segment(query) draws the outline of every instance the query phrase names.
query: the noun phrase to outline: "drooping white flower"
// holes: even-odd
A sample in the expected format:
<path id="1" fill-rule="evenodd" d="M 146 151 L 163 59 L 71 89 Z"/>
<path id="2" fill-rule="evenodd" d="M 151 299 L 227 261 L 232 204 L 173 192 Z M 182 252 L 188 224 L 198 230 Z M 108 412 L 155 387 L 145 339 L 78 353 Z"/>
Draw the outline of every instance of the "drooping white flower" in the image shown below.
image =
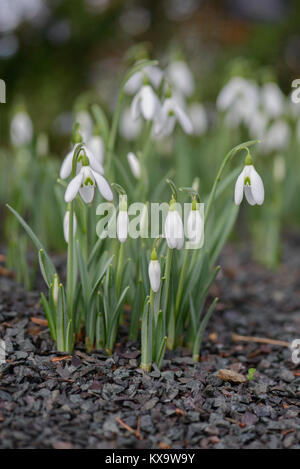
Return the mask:
<path id="1" fill-rule="evenodd" d="M 90 139 L 87 144 L 87 146 L 91 152 L 102 166 L 103 166 L 105 154 L 105 147 L 103 141 L 103 139 L 98 135 L 93 135 Z"/>
<path id="2" fill-rule="evenodd" d="M 93 130 L 93 122 L 89 112 L 85 111 L 86 110 L 82 110 L 78 112 L 77 112 L 75 117 L 75 121 L 79 124 L 80 128 L 80 132 L 82 136 L 84 142 L 88 142 L 92 136 Z"/>
<path id="3" fill-rule="evenodd" d="M 161 278 L 161 271 L 160 262 L 158 261 L 157 254 L 155 249 L 154 248 L 151 254 L 151 257 L 148 268 L 148 272 L 151 288 L 155 293 L 159 290 L 160 286 Z"/>
<path id="4" fill-rule="evenodd" d="M 141 131 L 142 127 L 142 120 L 141 118 L 133 119 L 131 113 L 130 108 L 126 108 L 122 113 L 120 119 L 120 133 L 122 137 L 129 141 L 135 140 L 139 135 Z"/>
<path id="5" fill-rule="evenodd" d="M 63 223 L 64 237 L 67 244 L 69 241 L 69 228 L 70 212 L 71 211 L 67 210 L 64 217 Z M 75 213 L 73 213 L 73 236 L 75 236 L 77 229 L 77 219 Z"/>
<path id="6" fill-rule="evenodd" d="M 141 172 L 140 163 L 138 159 L 134 153 L 133 152 L 129 152 L 127 156 L 128 162 L 131 170 L 133 174 L 136 179 L 140 179 Z"/>
<path id="7" fill-rule="evenodd" d="M 95 171 L 92 167 L 84 165 L 80 169 L 78 174 L 71 180 L 67 187 L 65 194 L 65 202 L 71 202 L 75 198 L 78 192 L 85 203 L 89 203 L 93 200 L 96 183 L 101 194 L 105 199 L 109 201 L 113 200 L 113 194 L 109 184 L 105 178 L 100 174 Z"/>
<path id="8" fill-rule="evenodd" d="M 72 170 L 72 166 L 74 153 L 77 147 L 81 143 L 76 143 L 73 148 L 66 156 L 63 161 L 60 171 L 60 178 L 65 179 L 71 174 Z M 102 165 L 89 148 L 85 145 L 83 145 L 82 149 L 79 156 L 84 153 L 89 160 L 90 165 L 93 170 L 101 174 L 104 174 L 104 169 Z M 80 160 L 77 165 L 77 168 L 80 168 L 81 165 Z"/>
<path id="9" fill-rule="evenodd" d="M 261 89 L 261 100 L 264 111 L 271 119 L 279 117 L 283 113 L 284 109 L 285 101 L 284 96 L 282 92 L 276 83 L 269 82 L 264 84 Z"/>
<path id="10" fill-rule="evenodd" d="M 191 120 L 193 128 L 193 134 L 196 135 L 200 136 L 206 133 L 208 126 L 208 122 L 207 115 L 205 109 L 203 105 L 199 103 L 192 103 L 188 108 L 188 114 Z"/>
<path id="11" fill-rule="evenodd" d="M 24 111 L 19 111 L 13 116 L 10 126 L 10 135 L 13 145 L 18 146 L 25 145 L 31 142 L 33 137 L 33 127 L 31 119 L 29 115 Z"/>
<path id="12" fill-rule="evenodd" d="M 179 103 L 177 99 L 170 97 L 165 100 L 158 115 L 154 125 L 154 133 L 158 136 L 164 137 L 168 136 L 173 132 L 176 122 L 179 122 L 182 128 L 187 134 L 191 134 L 193 131 L 193 126 L 190 118 L 183 107 Z"/>
<path id="13" fill-rule="evenodd" d="M 244 193 L 247 200 L 250 205 L 261 205 L 264 200 L 264 187 L 263 182 L 261 178 L 257 172 L 252 164 L 246 164 L 236 181 L 234 199 L 236 205 L 240 205 L 242 201 Z"/>
<path id="14" fill-rule="evenodd" d="M 289 126 L 287 122 L 282 119 L 272 122 L 271 126 L 267 130 L 261 141 L 261 148 L 264 153 L 275 151 L 280 151 L 286 148 L 290 141 L 291 131 Z"/>
<path id="15" fill-rule="evenodd" d="M 195 86 L 194 79 L 192 74 L 188 66 L 185 62 L 181 61 L 174 61 L 167 67 L 166 71 L 166 75 L 169 81 L 173 87 L 186 96 L 190 96 L 194 92 Z"/>
<path id="16" fill-rule="evenodd" d="M 125 93 L 132 95 L 136 94 L 142 86 L 145 78 L 146 77 L 154 88 L 158 88 L 160 84 L 163 77 L 163 72 L 159 67 L 155 66 L 148 66 L 137 72 L 133 75 L 131 77 L 127 82 L 124 88 Z"/>
<path id="17" fill-rule="evenodd" d="M 145 119 L 149 121 L 154 119 L 160 109 L 160 103 L 158 98 L 154 91 L 150 85 L 144 85 L 138 93 L 134 96 L 131 106 L 131 115 L 134 120 L 138 119 L 142 115 Z"/>
<path id="18" fill-rule="evenodd" d="M 176 207 L 176 201 L 172 198 L 169 206 L 169 210 L 165 222 L 164 230 L 168 246 L 171 249 L 177 248 L 178 250 L 182 248 L 184 243 L 184 230 L 183 226 L 182 219 Z"/>
<path id="19" fill-rule="evenodd" d="M 121 196 L 121 200 L 119 206 L 119 211 L 117 219 L 117 236 L 119 240 L 121 243 L 125 242 L 128 236 L 129 220 L 127 208 L 127 205 L 126 196 Z"/>
<path id="20" fill-rule="evenodd" d="M 197 208 L 196 203 L 195 206 L 193 201 L 191 212 L 190 210 L 187 221 L 187 236 L 189 240 L 190 244 L 190 247 L 196 247 L 200 246 L 201 240 L 202 242 L 203 230 L 203 220 L 199 210 Z"/>

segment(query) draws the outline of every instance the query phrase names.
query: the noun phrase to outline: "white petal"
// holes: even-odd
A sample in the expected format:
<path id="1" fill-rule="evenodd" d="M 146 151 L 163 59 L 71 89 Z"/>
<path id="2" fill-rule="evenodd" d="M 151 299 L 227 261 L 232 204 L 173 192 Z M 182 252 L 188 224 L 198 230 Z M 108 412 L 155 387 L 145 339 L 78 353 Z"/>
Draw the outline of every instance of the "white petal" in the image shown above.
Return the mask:
<path id="1" fill-rule="evenodd" d="M 191 210 L 188 217 L 187 224 L 187 236 L 192 244 L 196 244 L 200 243 L 202 237 L 203 225 L 203 221 L 200 213 L 199 210 Z"/>
<path id="2" fill-rule="evenodd" d="M 65 179 L 71 174 L 72 170 L 72 165 L 74 150 L 71 150 L 66 156 L 63 161 L 60 171 L 60 177 L 61 179 Z"/>
<path id="3" fill-rule="evenodd" d="M 117 219 L 117 235 L 120 242 L 122 243 L 126 241 L 128 234 L 128 229 L 129 223 L 128 212 L 126 211 L 120 210 Z"/>
<path id="4" fill-rule="evenodd" d="M 253 197 L 252 191 L 252 187 L 248 185 L 247 185 L 245 186 L 244 187 L 244 191 L 247 202 L 252 206 L 256 204 L 256 203 Z"/>
<path id="5" fill-rule="evenodd" d="M 79 193 L 82 199 L 85 203 L 89 203 L 93 201 L 94 195 L 95 187 L 89 184 L 87 186 L 83 184 L 83 186 L 79 188 Z"/>
<path id="6" fill-rule="evenodd" d="M 99 135 L 96 135 L 92 136 L 88 143 L 88 147 L 89 149 L 101 165 L 103 165 L 104 160 L 105 150 L 104 144 L 102 139 Z"/>
<path id="7" fill-rule="evenodd" d="M 139 180 L 141 172 L 140 167 L 140 163 L 138 159 L 134 153 L 130 152 L 129 152 L 127 156 L 128 162 L 132 172 L 135 178 Z"/>
<path id="8" fill-rule="evenodd" d="M 82 182 L 83 177 L 83 173 L 81 170 L 80 173 L 75 176 L 70 182 L 67 187 L 65 194 L 65 202 L 71 202 L 76 196 L 78 192 Z"/>
<path id="9" fill-rule="evenodd" d="M 93 170 L 101 174 L 104 174 L 104 169 L 102 165 L 99 161 L 89 149 L 85 145 L 84 149 L 89 160 L 90 165 Z"/>
<path id="10" fill-rule="evenodd" d="M 138 118 L 135 120 L 132 119 L 131 113 L 129 108 L 128 108 L 123 111 L 123 112 L 120 119 L 120 132 L 121 136 L 130 141 L 130 140 L 134 140 L 137 138 L 141 131 L 142 123 L 141 119 Z"/>
<path id="11" fill-rule="evenodd" d="M 191 134 L 193 131 L 193 126 L 191 121 L 189 117 L 183 109 L 178 106 L 175 106 L 174 111 L 179 122 L 184 131 L 188 134 Z"/>
<path id="12" fill-rule="evenodd" d="M 70 213 L 68 209 L 65 214 L 63 223 L 64 235 L 65 240 L 68 244 L 69 234 L 69 225 Z M 73 215 L 73 236 L 75 236 L 77 228 L 77 221 L 75 213 Z"/>
<path id="13" fill-rule="evenodd" d="M 145 67 L 144 70 L 154 88 L 158 88 L 162 80 L 163 76 L 163 72 L 159 67 L 153 66 L 147 66 L 149 67 Z"/>
<path id="14" fill-rule="evenodd" d="M 254 166 L 251 166 L 250 178 L 251 184 L 251 190 L 254 201 L 259 205 L 261 205 L 264 201 L 264 187 L 263 182 L 261 178 L 255 169 Z"/>
<path id="15" fill-rule="evenodd" d="M 172 84 L 180 90 L 184 94 L 189 97 L 194 91 L 194 79 L 192 74 L 189 68 L 185 62 L 181 61 L 175 61 L 168 66 L 167 73 L 169 78 Z"/>
<path id="16" fill-rule="evenodd" d="M 242 201 L 243 197 L 244 181 L 244 179 L 245 167 L 238 177 L 235 185 L 235 189 L 234 200 L 236 205 L 240 205 Z"/>
<path id="17" fill-rule="evenodd" d="M 124 89 L 125 93 L 131 95 L 132 95 L 138 92 L 138 91 L 141 87 L 143 82 L 143 76 L 140 70 L 139 72 L 134 73 L 126 83 Z"/>
<path id="18" fill-rule="evenodd" d="M 140 105 L 141 107 L 141 111 L 143 115 L 146 120 L 153 120 L 156 114 L 159 110 L 159 101 L 157 97 L 152 88 L 148 85 L 145 85 L 141 90 L 141 101 Z"/>
<path id="19" fill-rule="evenodd" d="M 111 201 L 113 200 L 113 194 L 109 184 L 105 178 L 100 174 L 96 172 L 92 171 L 93 174 L 99 190 L 102 195 L 106 200 Z"/>
<path id="20" fill-rule="evenodd" d="M 135 121 L 136 120 L 140 117 L 140 107 L 141 95 L 141 91 L 139 91 L 134 97 L 132 101 L 130 110 L 132 119 Z"/>
<path id="21" fill-rule="evenodd" d="M 174 211 L 169 210 L 166 218 L 165 223 L 164 229 L 167 242 L 169 248 L 171 249 L 175 248 L 177 244 L 177 240 L 175 239 L 174 232 Z"/>
<path id="22" fill-rule="evenodd" d="M 148 271 L 150 283 L 151 287 L 154 292 L 158 291 L 160 287 L 161 275 L 161 269 L 160 264 L 158 260 L 151 260 L 149 263 Z"/>

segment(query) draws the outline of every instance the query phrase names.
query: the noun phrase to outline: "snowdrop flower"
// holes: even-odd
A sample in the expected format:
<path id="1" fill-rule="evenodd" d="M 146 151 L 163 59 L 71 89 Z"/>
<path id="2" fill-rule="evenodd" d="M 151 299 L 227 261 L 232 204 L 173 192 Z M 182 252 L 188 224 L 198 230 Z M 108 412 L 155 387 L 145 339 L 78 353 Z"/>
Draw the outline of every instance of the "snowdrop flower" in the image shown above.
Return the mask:
<path id="1" fill-rule="evenodd" d="M 290 139 L 290 135 L 291 133 L 290 128 L 287 122 L 283 120 L 277 120 L 271 125 L 265 134 L 262 140 L 261 145 L 263 152 L 266 153 L 274 151 L 278 151 L 282 150 L 288 146 Z"/>
<path id="2" fill-rule="evenodd" d="M 190 212 L 189 213 L 187 221 L 187 236 L 191 245 L 189 246 L 194 248 L 200 246 L 203 234 L 203 221 L 200 212 L 197 208 L 197 203 L 195 198 L 192 203 L 192 208 Z"/>
<path id="3" fill-rule="evenodd" d="M 81 154 L 85 154 L 89 161 L 91 168 L 95 171 L 101 174 L 104 174 L 104 169 L 102 165 L 89 148 L 85 145 L 83 145 L 79 157 L 79 163 L 78 167 L 80 168 L 81 163 L 80 160 Z M 81 143 L 76 143 L 73 148 L 66 156 L 63 161 L 60 171 L 60 179 L 66 179 L 71 174 L 72 170 L 72 166 L 74 153 L 77 147 Z"/>
<path id="4" fill-rule="evenodd" d="M 173 196 L 170 202 L 169 209 L 165 222 L 165 235 L 167 242 L 169 248 L 172 249 L 177 248 L 179 251 L 183 247 L 184 241 L 184 232 L 182 220 L 176 206 L 177 205 L 175 200 Z"/>
<path id="5" fill-rule="evenodd" d="M 181 61 L 175 61 L 168 66 L 166 70 L 166 75 L 171 85 L 186 96 L 190 96 L 194 92 L 195 86 L 194 79 L 192 74 L 188 66 L 185 62 Z"/>
<path id="6" fill-rule="evenodd" d="M 122 137 L 129 141 L 135 140 L 139 135 L 141 131 L 142 127 L 142 119 L 138 118 L 135 120 L 132 119 L 130 108 L 127 108 L 122 112 L 120 120 L 120 133 Z"/>
<path id="7" fill-rule="evenodd" d="M 271 118 L 275 118 L 280 116 L 284 110 L 284 96 L 277 84 L 271 82 L 263 85 L 261 92 L 261 98 L 262 106 L 267 115 Z"/>
<path id="8" fill-rule="evenodd" d="M 153 249 L 150 260 L 148 268 L 148 272 L 151 288 L 155 293 L 159 290 L 160 286 L 161 278 L 161 270 L 160 263 L 158 260 L 156 249 Z"/>
<path id="9" fill-rule="evenodd" d="M 64 237 L 67 244 L 69 241 L 69 228 L 70 212 L 71 211 L 67 210 L 64 217 L 63 223 Z M 73 213 L 73 236 L 75 236 L 77 229 L 77 219 L 75 213 Z"/>
<path id="10" fill-rule="evenodd" d="M 253 166 L 251 156 L 247 155 L 245 162 L 245 166 L 240 174 L 237 179 L 235 187 L 235 193 L 234 197 L 236 205 L 240 205 L 242 201 L 244 192 L 247 200 L 250 205 L 261 205 L 264 200 L 264 186 L 261 178 Z"/>
<path id="11" fill-rule="evenodd" d="M 10 126 L 10 136 L 13 144 L 16 146 L 26 145 L 26 144 L 30 143 L 33 137 L 33 129 L 32 122 L 28 114 L 24 110 L 16 113 L 12 119 Z"/>
<path id="12" fill-rule="evenodd" d="M 93 122 L 90 115 L 87 111 L 83 110 L 77 112 L 75 121 L 79 124 L 80 128 L 80 130 L 84 142 L 88 142 L 92 136 L 93 130 Z"/>
<path id="13" fill-rule="evenodd" d="M 248 124 L 249 135 L 253 138 L 262 140 L 268 123 L 268 119 L 266 115 L 266 114 L 259 110 L 256 110 L 250 118 Z"/>
<path id="14" fill-rule="evenodd" d="M 160 104 L 159 100 L 157 96 L 150 85 L 144 85 L 141 89 L 135 96 L 132 102 L 131 107 L 131 113 L 132 119 L 136 120 L 142 115 L 145 119 L 149 121 L 154 119 L 160 109 Z"/>
<path id="15" fill-rule="evenodd" d="M 88 142 L 87 146 L 88 148 L 102 166 L 103 166 L 105 153 L 105 147 L 103 141 L 103 139 L 98 135 L 93 135 Z"/>
<path id="16" fill-rule="evenodd" d="M 125 242 L 128 236 L 129 219 L 128 214 L 127 207 L 127 203 L 126 196 L 122 195 L 119 207 L 119 211 L 117 219 L 117 236 L 120 242 L 123 243 Z"/>
<path id="17" fill-rule="evenodd" d="M 191 120 L 193 128 L 193 134 L 196 135 L 200 136 L 204 134 L 207 130 L 208 126 L 208 122 L 206 113 L 205 109 L 203 105 L 199 103 L 194 103 L 189 106 L 188 111 L 189 116 Z"/>
<path id="18" fill-rule="evenodd" d="M 105 199 L 109 201 L 113 200 L 113 194 L 109 184 L 105 178 L 91 167 L 87 165 L 83 165 L 76 176 L 72 179 L 67 187 L 65 194 L 65 202 L 71 202 L 76 196 L 78 192 L 85 203 L 89 203 L 93 200 L 94 196 L 95 187 L 96 183 L 101 194 Z"/>
<path id="19" fill-rule="evenodd" d="M 159 67 L 155 66 L 148 66 L 137 72 L 133 75 L 131 77 L 127 82 L 124 88 L 125 93 L 132 95 L 136 94 L 142 86 L 145 78 L 147 78 L 151 84 L 154 88 L 158 88 L 162 80 L 163 76 L 163 72 Z"/>
<path id="20" fill-rule="evenodd" d="M 154 133 L 159 136 L 165 137 L 170 135 L 173 131 L 176 123 L 178 121 L 182 128 L 187 134 L 191 134 L 193 131 L 193 126 L 189 116 L 187 114 L 183 107 L 179 104 L 177 98 L 170 97 L 165 99 L 161 108 L 161 111 L 156 120 L 154 126 Z"/>
<path id="21" fill-rule="evenodd" d="M 129 152 L 127 156 L 128 162 L 131 170 L 133 174 L 136 179 L 140 179 L 141 172 L 140 163 L 138 159 L 134 153 L 130 152 Z"/>

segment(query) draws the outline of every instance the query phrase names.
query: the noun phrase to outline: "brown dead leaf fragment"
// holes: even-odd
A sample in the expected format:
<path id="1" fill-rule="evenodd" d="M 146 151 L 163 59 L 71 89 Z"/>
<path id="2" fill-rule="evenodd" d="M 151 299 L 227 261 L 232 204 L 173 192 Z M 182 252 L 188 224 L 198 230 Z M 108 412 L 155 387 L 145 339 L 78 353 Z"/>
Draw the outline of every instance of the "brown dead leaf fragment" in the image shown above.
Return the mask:
<path id="1" fill-rule="evenodd" d="M 10 278 L 14 278 L 14 272 L 11 271 L 1 266 L 0 267 L 0 275 Z"/>
<path id="2" fill-rule="evenodd" d="M 171 446 L 168 444 L 164 442 L 160 442 L 158 446 L 159 446 L 160 449 L 171 449 Z"/>
<path id="3" fill-rule="evenodd" d="M 245 376 L 244 376 L 241 374 L 231 370 L 227 369 L 219 369 L 217 374 L 216 376 L 220 379 L 224 381 L 228 381 L 236 383 L 243 383 L 247 381 Z"/>
<path id="4" fill-rule="evenodd" d="M 48 326 L 48 321 L 45 319 L 38 318 L 32 317 L 30 319 L 33 323 L 44 326 Z"/>
<path id="5" fill-rule="evenodd" d="M 63 357 L 57 356 L 59 357 L 54 357 L 49 361 L 54 362 L 58 362 L 63 361 L 69 359 L 70 359 L 73 357 L 69 355 L 66 356 L 61 356 Z"/>

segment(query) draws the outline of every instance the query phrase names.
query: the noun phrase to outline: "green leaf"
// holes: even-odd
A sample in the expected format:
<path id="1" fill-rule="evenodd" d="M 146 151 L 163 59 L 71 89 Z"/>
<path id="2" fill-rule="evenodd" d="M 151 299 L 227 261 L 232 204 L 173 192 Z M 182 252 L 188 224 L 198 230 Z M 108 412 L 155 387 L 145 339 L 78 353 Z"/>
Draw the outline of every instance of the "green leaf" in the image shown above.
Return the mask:
<path id="1" fill-rule="evenodd" d="M 80 276 L 82 284 L 82 292 L 86 310 L 89 306 L 89 302 L 91 295 L 91 291 L 89 275 L 87 269 L 86 265 L 84 261 L 79 241 L 77 239 L 76 243 L 78 258 Z"/>
<path id="2" fill-rule="evenodd" d="M 43 292 L 41 294 L 41 300 L 45 315 L 48 322 L 48 324 L 51 336 L 54 341 L 56 341 L 56 333 L 55 322 L 52 311 L 46 298 Z"/>
<path id="3" fill-rule="evenodd" d="M 91 292 L 90 299 L 92 299 L 96 292 L 109 266 L 112 262 L 114 255 L 112 255 L 107 261 L 102 269 L 101 273 L 100 274 L 94 284 Z"/>
<path id="4" fill-rule="evenodd" d="M 218 298 L 215 298 L 213 302 L 210 306 L 203 319 L 201 322 L 195 341 L 193 351 L 193 357 L 195 361 L 198 361 L 199 357 L 199 352 L 204 333 L 208 323 L 214 311 L 217 301 L 218 303 Z"/>

